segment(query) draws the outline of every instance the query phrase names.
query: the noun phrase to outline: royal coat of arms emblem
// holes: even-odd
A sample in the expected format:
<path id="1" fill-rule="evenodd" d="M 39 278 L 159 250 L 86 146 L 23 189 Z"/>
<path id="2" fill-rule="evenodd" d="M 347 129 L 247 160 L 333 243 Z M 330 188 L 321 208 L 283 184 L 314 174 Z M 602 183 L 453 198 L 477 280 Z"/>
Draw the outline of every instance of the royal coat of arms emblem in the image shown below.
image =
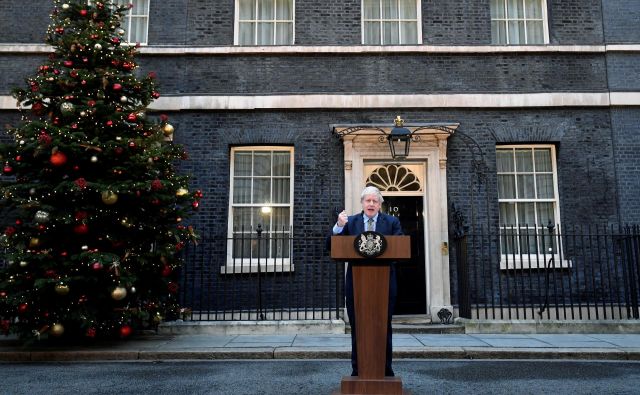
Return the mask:
<path id="1" fill-rule="evenodd" d="M 354 246 L 356 250 L 359 255 L 365 258 L 374 258 L 384 253 L 387 245 L 386 240 L 382 234 L 372 231 L 365 231 L 355 238 L 354 242 Z"/>

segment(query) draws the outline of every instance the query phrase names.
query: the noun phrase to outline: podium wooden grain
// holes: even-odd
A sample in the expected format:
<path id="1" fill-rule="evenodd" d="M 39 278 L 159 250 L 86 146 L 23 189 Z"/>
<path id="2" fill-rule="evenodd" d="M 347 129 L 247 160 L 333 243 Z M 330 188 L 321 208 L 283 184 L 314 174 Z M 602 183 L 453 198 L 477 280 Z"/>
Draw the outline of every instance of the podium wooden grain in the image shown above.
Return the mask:
<path id="1" fill-rule="evenodd" d="M 390 262 L 410 258 L 411 252 L 409 236 L 385 236 L 387 247 L 384 253 L 378 257 L 365 259 L 355 251 L 354 242 L 355 236 L 331 236 L 331 258 L 338 261 L 348 261 L 352 266 L 355 312 L 357 319 L 356 331 L 358 355 L 358 370 L 359 376 L 346 376 L 342 378 L 340 390 L 333 394 L 373 394 L 404 395 L 408 394 L 402 387 L 402 380 L 398 377 L 385 377 L 386 347 Z"/>

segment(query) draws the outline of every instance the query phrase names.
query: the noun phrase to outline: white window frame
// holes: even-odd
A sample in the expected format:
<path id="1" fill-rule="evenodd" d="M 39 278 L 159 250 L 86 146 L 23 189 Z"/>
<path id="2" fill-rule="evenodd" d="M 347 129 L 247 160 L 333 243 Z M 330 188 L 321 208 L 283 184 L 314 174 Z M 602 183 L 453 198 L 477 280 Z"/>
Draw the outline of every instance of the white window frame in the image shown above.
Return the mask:
<path id="1" fill-rule="evenodd" d="M 378 0 L 380 9 L 380 19 L 365 19 L 364 14 L 364 0 L 361 0 L 361 43 L 364 45 L 379 45 L 383 46 L 394 45 L 417 45 L 422 44 L 422 27 L 421 0 L 415 0 L 416 6 L 417 41 L 417 43 L 413 43 L 407 44 L 402 42 L 402 32 L 400 28 L 400 23 L 414 21 L 413 19 L 390 19 L 382 19 L 382 0 Z M 365 22 L 380 22 L 380 44 L 370 44 L 365 42 Z M 383 22 L 396 22 L 398 26 L 398 36 L 401 43 L 394 43 L 388 44 L 383 42 L 384 38 L 382 27 Z"/>
<path id="2" fill-rule="evenodd" d="M 125 36 L 127 36 L 123 38 L 123 44 L 128 44 L 132 45 L 139 44 L 145 46 L 148 44 L 149 16 L 151 4 L 151 0 L 114 0 L 117 5 L 123 5 L 132 4 L 135 2 L 147 2 L 147 14 L 133 14 L 134 6 L 128 9 L 121 24 L 121 28 L 125 31 Z M 131 36 L 132 34 L 131 28 L 131 24 L 132 18 L 144 19 L 145 21 L 144 25 L 145 29 L 145 40 L 139 40 L 133 41 Z M 92 0 L 87 0 L 87 4 L 90 5 L 92 4 Z"/>
<path id="3" fill-rule="evenodd" d="M 258 273 L 258 271 L 263 272 L 294 272 L 294 267 L 291 257 L 292 249 L 289 249 L 289 258 L 242 258 L 233 258 L 233 211 L 234 207 L 289 207 L 289 237 L 292 237 L 293 215 L 294 183 L 294 158 L 295 156 L 294 147 L 288 146 L 237 146 L 231 148 L 230 155 L 230 176 L 229 199 L 228 214 L 227 249 L 226 264 L 220 268 L 221 274 Z M 272 151 L 288 151 L 290 154 L 290 171 L 289 204 L 282 203 L 278 204 L 271 203 L 267 206 L 249 203 L 247 204 L 234 204 L 233 200 L 235 164 L 234 159 L 235 153 L 241 151 L 249 152 Z M 251 237 L 256 238 L 255 230 L 251 230 Z M 275 230 L 275 233 L 282 233 Z M 271 229 L 265 229 L 266 232 Z"/>
<path id="4" fill-rule="evenodd" d="M 500 235 L 499 239 L 500 257 L 500 269 L 504 270 L 535 269 L 549 269 L 548 263 L 552 257 L 554 262 L 553 268 L 570 268 L 572 265 L 571 261 L 562 259 L 560 252 L 564 251 L 562 250 L 562 239 L 557 237 L 558 228 L 562 229 L 559 203 L 558 180 L 556 148 L 554 144 L 529 144 L 525 145 L 496 145 L 496 151 L 506 149 L 510 149 L 514 152 L 518 149 L 550 149 L 551 159 L 551 166 L 553 174 L 553 180 L 554 198 L 500 198 L 498 195 L 498 204 L 502 203 L 539 202 L 543 203 L 550 202 L 554 204 L 554 219 L 555 217 L 554 239 L 557 243 L 556 252 L 552 253 L 544 251 L 538 254 L 521 253 L 520 240 L 520 232 L 521 226 L 518 222 L 518 214 L 516 210 L 515 217 L 516 223 L 503 225 L 500 218 L 499 225 Z M 517 244 L 517 248 L 518 253 L 505 253 L 502 244 L 502 235 L 508 230 L 515 230 L 516 234 L 514 237 Z M 542 232 L 547 232 L 546 224 L 533 224 L 538 227 L 528 225 L 527 229 L 535 234 L 539 234 Z M 504 174 L 523 174 L 514 167 L 514 172 L 500 172 L 496 171 L 497 176 Z M 515 177 L 515 189 L 518 190 L 517 181 L 518 177 Z M 535 170 L 535 156 L 534 158 L 534 170 L 531 174 L 537 174 Z M 535 213 L 536 219 L 538 214 L 536 209 Z M 534 176 L 534 183 L 536 183 L 536 177 Z"/>
<path id="5" fill-rule="evenodd" d="M 240 1 L 236 0 L 235 3 L 234 32 L 234 45 L 249 46 L 247 45 L 265 46 L 265 44 L 257 44 L 257 27 L 254 32 L 253 44 L 239 44 L 239 28 L 240 22 L 265 23 L 265 22 L 272 23 L 275 25 L 279 23 L 291 23 L 292 27 L 292 39 L 290 44 L 276 44 L 279 45 L 295 45 L 295 26 L 296 4 L 295 0 L 292 0 L 292 19 L 288 20 L 281 20 L 275 19 L 277 14 L 276 10 L 277 8 L 277 0 L 274 0 L 274 19 L 268 20 L 244 20 L 240 21 Z M 277 45 L 275 44 L 277 29 L 273 28 L 274 34 L 272 41 L 268 46 Z M 255 7 L 258 8 L 258 3 L 256 0 Z M 257 15 L 257 9 L 256 10 L 256 17 Z"/>
<path id="6" fill-rule="evenodd" d="M 508 18 L 507 9 L 507 2 L 510 0 L 497 0 L 500 1 L 504 10 L 504 18 L 491 18 L 492 28 L 493 29 L 493 22 L 496 21 L 505 25 L 506 42 L 491 42 L 495 45 L 544 45 L 549 44 L 549 30 L 548 25 L 547 0 L 538 0 L 541 2 L 542 18 L 540 19 L 527 18 L 526 12 L 526 8 L 524 5 L 525 0 L 520 0 L 523 4 L 523 8 L 525 13 L 524 18 Z M 509 21 L 524 21 L 525 25 L 525 42 L 515 44 L 509 43 Z M 543 43 L 530 43 L 527 36 L 526 24 L 530 21 L 539 21 L 542 20 L 543 30 Z M 493 5 L 493 2 L 489 3 Z M 493 30 L 492 34 L 493 37 Z"/>

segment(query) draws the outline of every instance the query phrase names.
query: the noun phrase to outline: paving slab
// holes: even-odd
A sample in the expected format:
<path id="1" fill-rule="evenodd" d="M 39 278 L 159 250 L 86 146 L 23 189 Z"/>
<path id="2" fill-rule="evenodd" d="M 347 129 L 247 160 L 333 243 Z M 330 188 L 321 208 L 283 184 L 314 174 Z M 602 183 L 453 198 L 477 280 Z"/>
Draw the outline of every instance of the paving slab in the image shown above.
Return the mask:
<path id="1" fill-rule="evenodd" d="M 466 335 L 415 335 L 416 339 L 421 342 L 424 346 L 431 347 L 460 347 L 465 346 L 470 347 L 474 346 L 479 347 L 490 347 L 489 344 L 479 339 Z"/>

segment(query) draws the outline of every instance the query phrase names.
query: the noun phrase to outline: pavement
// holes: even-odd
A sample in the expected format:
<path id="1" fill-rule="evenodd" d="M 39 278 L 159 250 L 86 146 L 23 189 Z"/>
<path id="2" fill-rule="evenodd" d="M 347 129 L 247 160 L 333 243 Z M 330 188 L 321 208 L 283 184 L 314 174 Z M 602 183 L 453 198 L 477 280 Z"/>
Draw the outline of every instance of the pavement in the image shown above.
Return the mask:
<path id="1" fill-rule="evenodd" d="M 223 359 L 350 359 L 350 334 L 319 334 L 242 334 L 236 335 L 202 334 L 177 335 L 147 334 L 122 341 L 102 342 L 80 345 L 66 345 L 42 340 L 28 347 L 23 346 L 15 339 L 0 337 L 0 362 L 86 361 L 218 360 Z M 640 334 L 611 333 L 575 334 L 451 333 L 444 334 L 398 333 L 393 335 L 394 347 L 394 359 L 562 359 L 589 360 L 640 360 Z"/>

